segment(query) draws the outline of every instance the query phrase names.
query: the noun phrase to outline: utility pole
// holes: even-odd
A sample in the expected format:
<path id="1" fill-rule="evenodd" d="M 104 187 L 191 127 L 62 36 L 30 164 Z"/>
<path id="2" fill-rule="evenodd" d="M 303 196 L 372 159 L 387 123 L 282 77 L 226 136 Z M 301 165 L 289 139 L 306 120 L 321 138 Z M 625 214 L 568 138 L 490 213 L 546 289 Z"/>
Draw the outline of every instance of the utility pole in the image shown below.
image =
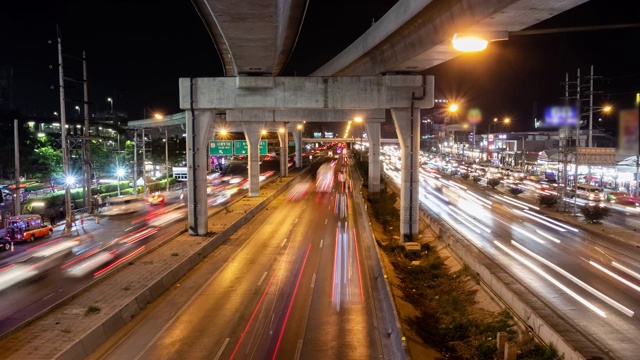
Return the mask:
<path id="1" fill-rule="evenodd" d="M 67 139 L 65 102 L 64 82 L 63 63 L 63 57 L 61 41 L 61 34 L 57 25 L 57 32 L 58 49 L 59 71 L 60 103 L 61 135 L 62 156 L 63 166 L 63 171 L 65 178 L 65 214 L 66 220 L 64 229 L 64 233 L 70 233 L 72 225 L 71 218 L 71 198 L 69 185 L 67 181 L 70 175 L 69 168 L 69 159 Z"/>
<path id="2" fill-rule="evenodd" d="M 15 189 L 14 202 L 14 215 L 18 216 L 21 212 L 21 206 L 20 173 L 19 150 L 19 130 L 18 119 L 14 119 L 14 150 L 15 172 Z"/>
<path id="3" fill-rule="evenodd" d="M 133 168 L 133 172 L 134 182 L 133 180 L 134 186 L 134 195 L 137 195 L 137 132 L 138 134 L 137 128 L 134 133 L 134 151 Z"/>
<path id="4" fill-rule="evenodd" d="M 168 132 L 167 127 L 164 128 L 165 134 L 165 157 L 166 177 L 166 190 L 168 193 L 169 189 L 169 168 L 168 149 Z"/>
<path id="5" fill-rule="evenodd" d="M 574 175 L 574 187 L 575 191 L 574 198 L 574 216 L 578 215 L 577 214 L 577 196 L 578 174 L 578 152 L 580 137 L 581 104 L 580 101 L 580 70 L 578 67 L 577 74 L 577 109 L 578 117 L 576 127 L 576 133 L 574 159 L 574 164 L 575 168 Z"/>
<path id="6" fill-rule="evenodd" d="M 145 129 L 143 127 L 142 132 L 142 148 L 143 164 L 142 171 L 143 177 L 142 175 L 143 181 L 143 192 L 145 196 L 147 195 L 147 191 L 146 172 L 146 147 L 145 143 L 146 143 L 145 133 Z"/>
<path id="7" fill-rule="evenodd" d="M 91 173 L 91 163 L 90 146 L 89 115 L 88 92 L 88 82 L 86 58 L 86 54 L 84 50 L 82 53 L 83 69 L 84 107 L 84 131 L 83 136 L 84 166 L 85 190 L 84 188 L 85 202 L 85 206 L 87 209 L 88 214 L 92 214 L 92 195 L 91 190 L 92 186 Z"/>

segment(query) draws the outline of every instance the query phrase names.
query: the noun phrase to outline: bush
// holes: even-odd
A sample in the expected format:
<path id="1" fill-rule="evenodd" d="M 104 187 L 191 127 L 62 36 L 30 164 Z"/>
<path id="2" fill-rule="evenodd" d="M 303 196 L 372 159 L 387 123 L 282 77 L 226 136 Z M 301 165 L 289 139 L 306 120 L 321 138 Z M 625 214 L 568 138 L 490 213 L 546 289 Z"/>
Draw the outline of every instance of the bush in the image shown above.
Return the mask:
<path id="1" fill-rule="evenodd" d="M 608 207 L 600 206 L 599 204 L 591 205 L 590 204 L 584 206 L 580 209 L 585 219 L 588 223 L 597 223 L 606 218 L 610 214 L 610 210 Z"/>
<path id="2" fill-rule="evenodd" d="M 478 183 L 481 181 L 482 177 L 478 175 L 474 175 L 472 178 L 473 182 L 477 184 Z"/>
<path id="3" fill-rule="evenodd" d="M 470 178 L 470 174 L 466 172 L 465 172 L 460 175 L 463 180 L 468 180 Z"/>
<path id="4" fill-rule="evenodd" d="M 559 200 L 559 196 L 552 194 L 541 194 L 539 195 L 538 196 L 538 204 L 543 207 L 551 208 L 556 206 Z"/>
<path id="5" fill-rule="evenodd" d="M 501 183 L 500 179 L 494 178 L 492 178 L 487 180 L 487 185 L 493 189 L 495 189 Z"/>
<path id="6" fill-rule="evenodd" d="M 517 196 L 521 194 L 526 191 L 523 188 L 515 186 L 513 186 L 509 188 L 510 195 Z"/>

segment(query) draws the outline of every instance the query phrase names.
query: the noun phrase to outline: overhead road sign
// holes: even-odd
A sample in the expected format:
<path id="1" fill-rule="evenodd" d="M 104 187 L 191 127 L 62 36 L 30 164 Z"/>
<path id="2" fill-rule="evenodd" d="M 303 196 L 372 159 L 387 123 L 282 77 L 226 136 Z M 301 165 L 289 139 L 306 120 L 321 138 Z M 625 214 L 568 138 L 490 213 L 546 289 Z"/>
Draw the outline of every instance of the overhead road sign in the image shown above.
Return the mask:
<path id="1" fill-rule="evenodd" d="M 247 155 L 248 153 L 248 145 L 246 140 L 234 140 L 234 154 L 237 155 Z M 267 140 L 261 140 L 259 146 L 259 155 L 267 155 L 268 153 L 268 147 Z"/>
<path id="2" fill-rule="evenodd" d="M 229 156 L 233 155 L 233 140 L 210 140 L 209 156 L 218 155 L 229 155 Z"/>

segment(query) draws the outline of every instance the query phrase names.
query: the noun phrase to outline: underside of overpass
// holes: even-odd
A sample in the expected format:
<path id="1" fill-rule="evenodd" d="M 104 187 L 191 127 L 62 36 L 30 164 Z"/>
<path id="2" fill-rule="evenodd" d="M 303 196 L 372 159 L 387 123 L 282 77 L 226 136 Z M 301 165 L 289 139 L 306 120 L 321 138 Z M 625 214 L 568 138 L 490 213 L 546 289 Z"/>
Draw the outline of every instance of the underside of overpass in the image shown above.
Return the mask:
<path id="1" fill-rule="evenodd" d="M 192 234 L 207 233 L 206 210 L 206 193 L 204 183 L 206 166 L 204 154 L 215 115 L 224 112 L 226 121 L 241 124 L 249 145 L 249 196 L 259 195 L 257 134 L 260 123 L 346 121 L 357 116 L 364 116 L 370 137 L 370 178 L 380 178 L 379 152 L 380 140 L 380 112 L 390 108 L 401 148 L 401 239 L 411 240 L 418 234 L 418 181 L 420 122 L 413 119 L 420 109 L 433 107 L 433 78 L 421 75 L 425 70 L 460 55 L 450 46 L 454 34 L 474 32 L 506 34 L 524 29 L 581 4 L 588 0 L 401 0 L 365 33 L 340 54 L 306 78 L 278 78 L 297 41 L 307 4 L 301 0 L 251 0 L 242 2 L 227 0 L 192 0 L 211 36 L 224 66 L 226 78 L 189 78 L 180 80 L 180 107 L 186 111 L 188 166 L 193 173 L 189 181 L 189 229 Z M 369 193 L 379 192 L 379 183 L 369 180 Z M 293 131 L 297 148 L 302 141 L 300 132 Z"/>

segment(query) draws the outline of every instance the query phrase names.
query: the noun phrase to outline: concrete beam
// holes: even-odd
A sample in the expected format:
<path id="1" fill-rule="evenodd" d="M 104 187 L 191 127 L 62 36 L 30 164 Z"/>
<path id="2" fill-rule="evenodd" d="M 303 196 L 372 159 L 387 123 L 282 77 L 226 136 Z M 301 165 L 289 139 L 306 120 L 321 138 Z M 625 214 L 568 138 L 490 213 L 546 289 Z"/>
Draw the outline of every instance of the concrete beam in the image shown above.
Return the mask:
<path id="1" fill-rule="evenodd" d="M 275 121 L 280 122 L 297 122 L 301 121 L 314 122 L 346 122 L 352 120 L 356 117 L 360 117 L 364 119 L 368 122 L 377 122 L 381 123 L 385 121 L 385 109 L 367 109 L 357 110 L 335 109 L 278 109 L 274 110 L 262 109 L 234 109 L 232 110 L 226 110 L 226 118 L 228 122 L 236 122 L 240 121 L 245 122 L 271 122 Z"/>
<path id="2" fill-rule="evenodd" d="M 180 106 L 184 110 L 192 108 L 199 109 L 350 109 L 354 110 L 397 108 L 405 107 L 409 104 L 412 94 L 420 95 L 425 92 L 424 100 L 414 102 L 417 108 L 433 108 L 434 80 L 433 76 L 411 75 L 386 75 L 382 76 L 338 77 L 274 77 L 274 88 L 255 87 L 247 88 L 237 88 L 237 78 L 229 77 L 207 78 L 193 78 L 193 92 L 190 86 L 191 78 L 179 78 Z M 192 94 L 194 102 L 190 103 Z"/>

